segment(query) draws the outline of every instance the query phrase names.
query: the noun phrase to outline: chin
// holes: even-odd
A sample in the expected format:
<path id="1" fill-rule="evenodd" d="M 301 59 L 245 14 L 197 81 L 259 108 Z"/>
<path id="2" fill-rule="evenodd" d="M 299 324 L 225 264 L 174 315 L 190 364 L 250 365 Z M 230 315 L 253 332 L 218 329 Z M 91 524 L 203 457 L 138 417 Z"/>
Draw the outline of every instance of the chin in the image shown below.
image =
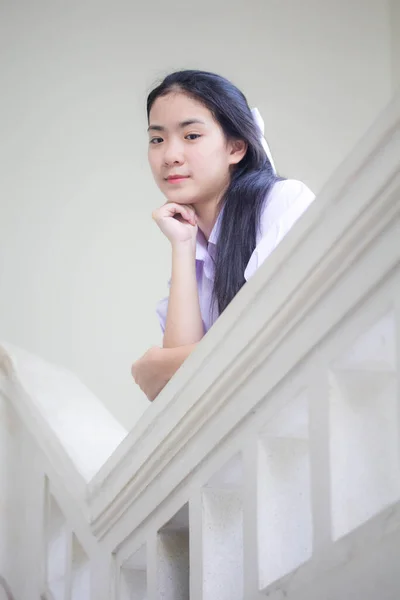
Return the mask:
<path id="1" fill-rule="evenodd" d="M 170 190 L 167 196 L 166 194 L 167 202 L 169 203 L 186 204 L 188 205 L 196 203 L 196 198 L 192 196 L 194 195 L 192 194 L 188 195 L 184 190 L 178 191 L 177 189 L 177 193 L 171 193 L 171 191 Z"/>

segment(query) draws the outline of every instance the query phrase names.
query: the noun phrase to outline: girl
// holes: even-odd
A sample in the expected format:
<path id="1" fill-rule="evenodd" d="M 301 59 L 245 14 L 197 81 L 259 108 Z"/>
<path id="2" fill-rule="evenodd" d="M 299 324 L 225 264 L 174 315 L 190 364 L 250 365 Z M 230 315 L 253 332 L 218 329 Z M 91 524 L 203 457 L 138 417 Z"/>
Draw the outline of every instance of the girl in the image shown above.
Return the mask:
<path id="1" fill-rule="evenodd" d="M 242 287 L 269 255 L 313 200 L 315 196 L 302 182 L 278 178 L 265 149 L 265 141 L 244 95 L 230 82 L 221 76 L 207 72 L 187 70 L 170 74 L 148 95 L 147 104 L 149 143 L 148 157 L 154 179 L 168 202 L 153 213 L 153 219 L 172 245 L 172 273 L 169 297 L 159 303 L 157 311 L 163 332 L 163 348 L 152 348 L 131 367 L 134 379 L 150 400 L 154 399 Z"/>

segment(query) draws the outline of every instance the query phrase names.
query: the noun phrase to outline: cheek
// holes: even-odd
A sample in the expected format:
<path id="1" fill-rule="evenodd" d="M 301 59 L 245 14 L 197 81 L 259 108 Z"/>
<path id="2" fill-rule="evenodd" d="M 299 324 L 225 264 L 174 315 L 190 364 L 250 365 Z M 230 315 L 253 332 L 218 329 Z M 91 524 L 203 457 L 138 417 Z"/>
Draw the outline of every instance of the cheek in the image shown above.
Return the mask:
<path id="1" fill-rule="evenodd" d="M 212 173 L 218 171 L 223 168 L 224 162 L 224 156 L 222 150 L 214 145 L 210 145 L 209 147 L 203 147 L 195 150 L 192 154 L 190 160 L 193 166 L 194 170 L 200 170 L 204 172 Z"/>
<path id="2" fill-rule="evenodd" d="M 160 161 L 158 156 L 153 152 L 149 151 L 148 154 L 148 159 L 149 165 L 153 175 L 155 178 L 159 178 L 160 168 Z"/>
<path id="3" fill-rule="evenodd" d="M 222 149 L 213 149 L 212 151 L 205 153 L 199 153 L 194 164 L 198 166 L 194 170 L 203 180 L 212 181 L 219 181 L 225 179 L 229 170 L 228 165 L 223 152 Z"/>

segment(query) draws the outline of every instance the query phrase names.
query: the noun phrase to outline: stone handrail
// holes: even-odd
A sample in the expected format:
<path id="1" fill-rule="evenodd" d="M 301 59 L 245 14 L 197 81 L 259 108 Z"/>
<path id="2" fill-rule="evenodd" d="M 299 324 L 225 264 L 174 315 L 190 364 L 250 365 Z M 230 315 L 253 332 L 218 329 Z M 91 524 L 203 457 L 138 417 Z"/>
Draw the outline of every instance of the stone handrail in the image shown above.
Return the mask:
<path id="1" fill-rule="evenodd" d="M 400 542 L 400 359 L 400 98 L 392 102 L 278 248 L 243 289 L 128 435 L 71 374 L 3 343 L 1 388 L 3 399 L 0 439 L 10 460 L 7 467 L 0 465 L 0 480 L 8 486 L 6 507 L 0 508 L 7 516 L 6 539 L 15 538 L 19 554 L 15 560 L 0 552 L 0 571 L 5 573 L 17 600 L 44 597 L 55 600 L 108 599 L 234 600 L 262 598 L 304 600 L 352 598 L 395 600 L 398 593 L 397 555 Z M 72 435 L 83 414 L 84 420 L 77 439 Z M 19 581 L 17 569 L 23 569 L 28 582 Z M 60 394 L 60 381 L 68 392 Z"/>

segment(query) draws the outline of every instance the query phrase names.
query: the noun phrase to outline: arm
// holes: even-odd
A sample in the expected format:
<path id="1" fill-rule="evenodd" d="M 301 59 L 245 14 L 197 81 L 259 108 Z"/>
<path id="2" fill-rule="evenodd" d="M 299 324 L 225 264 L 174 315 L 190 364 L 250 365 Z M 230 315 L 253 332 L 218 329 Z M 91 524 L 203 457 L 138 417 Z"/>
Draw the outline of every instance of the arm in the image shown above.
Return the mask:
<path id="1" fill-rule="evenodd" d="M 183 346 L 174 348 L 162 348 L 154 347 L 147 351 L 144 356 L 134 363 L 131 369 L 132 375 L 135 381 L 146 395 L 150 402 L 154 400 L 180 367 L 189 355 L 195 349 L 196 344 Z"/>
<path id="2" fill-rule="evenodd" d="M 172 275 L 165 331 L 163 341 L 163 348 L 169 348 L 184 347 L 198 342 L 202 339 L 204 332 L 200 309 L 196 275 L 195 244 L 191 239 L 189 242 L 173 243 L 172 248 Z"/>
<path id="3" fill-rule="evenodd" d="M 174 203 L 167 203 L 153 213 L 153 218 L 161 230 L 171 243 L 172 251 L 172 273 L 170 290 L 163 342 L 163 348 L 173 348 L 197 343 L 202 339 L 204 332 L 200 309 L 196 276 L 196 258 L 197 218 L 193 207 Z"/>
<path id="4" fill-rule="evenodd" d="M 169 381 L 195 348 L 196 348 L 197 344 L 191 344 L 178 347 L 170 348 L 162 348 L 162 354 L 160 358 L 160 369 L 166 379 Z"/>

